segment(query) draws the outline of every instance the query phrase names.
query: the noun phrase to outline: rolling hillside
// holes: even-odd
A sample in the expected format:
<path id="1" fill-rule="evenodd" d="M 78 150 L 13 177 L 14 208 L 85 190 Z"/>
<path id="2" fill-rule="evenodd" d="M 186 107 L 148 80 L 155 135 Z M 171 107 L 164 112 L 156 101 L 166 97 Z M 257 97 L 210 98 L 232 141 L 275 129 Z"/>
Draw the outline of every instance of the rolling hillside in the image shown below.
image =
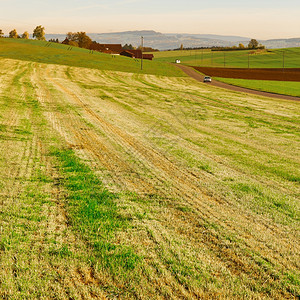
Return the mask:
<path id="1" fill-rule="evenodd" d="M 0 58 L 8 58 L 29 61 L 56 64 L 83 67 L 101 70 L 111 70 L 127 72 L 141 73 L 171 76 L 183 76 L 182 72 L 173 66 L 164 64 L 160 62 L 144 61 L 144 71 L 141 71 L 141 67 L 140 60 L 137 60 L 121 56 L 113 56 L 97 52 L 91 53 L 89 50 L 76 47 L 70 47 L 65 45 L 54 43 L 50 43 L 42 41 L 31 40 L 0 38 Z"/>
<path id="2" fill-rule="evenodd" d="M 142 74 L 132 60 L 102 55 L 92 55 L 81 49 L 69 51 L 65 48 L 44 47 L 46 43 L 0 40 L 0 229 L 0 297 L 4 299 L 235 299 L 291 299 L 300 294 L 299 198 L 300 190 L 299 103 L 232 92 L 200 83 L 184 76 L 170 64 L 149 62 Z"/>

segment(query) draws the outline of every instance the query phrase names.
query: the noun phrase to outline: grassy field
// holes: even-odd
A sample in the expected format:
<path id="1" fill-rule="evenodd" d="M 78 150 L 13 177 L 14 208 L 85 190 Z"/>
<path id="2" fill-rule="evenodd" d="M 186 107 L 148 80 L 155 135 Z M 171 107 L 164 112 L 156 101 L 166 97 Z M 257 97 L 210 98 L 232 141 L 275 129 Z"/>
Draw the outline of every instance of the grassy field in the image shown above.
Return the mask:
<path id="1" fill-rule="evenodd" d="M 256 90 L 274 93 L 280 94 L 300 97 L 300 82 L 292 82 L 278 81 L 256 80 L 239 79 L 227 78 L 214 78 L 217 80 L 234 85 L 248 88 Z"/>
<path id="2" fill-rule="evenodd" d="M 82 67 L 80 60 L 73 59 L 81 67 L 51 64 L 47 55 L 45 63 L 5 58 L 0 58 L 0 187 L 0 296 L 4 299 L 32 299 L 43 298 L 66 299 L 117 298 L 160 299 L 292 299 L 300 293 L 299 199 L 300 191 L 299 103 L 236 93 L 202 84 L 186 77 L 133 73 Z"/>
<path id="3" fill-rule="evenodd" d="M 141 65 L 140 60 L 128 58 L 123 56 L 114 56 L 97 52 L 95 50 L 92 55 L 89 50 L 76 47 L 69 47 L 69 46 L 56 43 L 50 43 L 42 41 L 18 39 L 0 38 L 0 58 L 9 58 L 27 61 L 47 63 L 83 67 L 102 70 L 113 70 L 118 71 L 140 73 L 161 75 L 168 76 L 185 76 L 180 70 L 173 66 L 167 66 L 164 63 L 144 60 L 143 72 L 141 69 Z"/>
<path id="4" fill-rule="evenodd" d="M 284 53 L 284 66 L 287 68 L 300 68 L 300 48 L 289 48 L 287 49 L 270 50 L 269 52 L 259 50 L 255 52 L 246 50 L 244 51 L 220 51 L 214 52 L 208 49 L 200 50 L 166 51 L 158 52 L 154 52 L 155 58 L 156 61 L 169 62 L 175 62 L 176 59 L 180 59 L 182 64 L 194 66 L 234 67 L 247 68 L 248 66 L 248 59 L 250 68 L 281 68 L 283 65 L 283 51 Z M 294 96 L 300 96 L 300 83 L 296 82 L 287 82 L 259 80 L 231 79 L 229 78 L 215 78 L 223 82 L 239 86 L 268 92 Z"/>
<path id="5" fill-rule="evenodd" d="M 233 67 L 246 68 L 250 67 L 251 68 L 283 68 L 283 60 L 285 68 L 300 68 L 300 48 L 288 48 L 286 49 L 264 50 L 251 51 L 247 50 L 241 51 L 211 51 L 206 49 L 202 50 L 193 50 L 153 52 L 156 61 L 169 62 L 175 62 L 176 59 L 180 59 L 183 64 L 194 66 Z"/>

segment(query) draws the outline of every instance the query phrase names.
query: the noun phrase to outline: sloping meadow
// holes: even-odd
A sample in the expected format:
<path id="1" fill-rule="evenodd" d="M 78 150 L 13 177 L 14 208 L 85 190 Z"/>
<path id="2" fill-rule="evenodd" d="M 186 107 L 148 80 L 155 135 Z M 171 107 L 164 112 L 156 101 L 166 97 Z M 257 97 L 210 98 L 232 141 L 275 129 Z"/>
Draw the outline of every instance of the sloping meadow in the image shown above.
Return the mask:
<path id="1" fill-rule="evenodd" d="M 0 178 L 1 191 L 0 294 L 4 298 L 14 297 L 18 299 L 43 297 L 72 298 L 175 298 L 194 299 L 233 298 L 289 299 L 300 293 L 299 286 L 299 104 L 232 92 L 207 86 L 188 78 L 93 69 L 2 59 L 0 78 L 0 137 L 1 141 Z"/>

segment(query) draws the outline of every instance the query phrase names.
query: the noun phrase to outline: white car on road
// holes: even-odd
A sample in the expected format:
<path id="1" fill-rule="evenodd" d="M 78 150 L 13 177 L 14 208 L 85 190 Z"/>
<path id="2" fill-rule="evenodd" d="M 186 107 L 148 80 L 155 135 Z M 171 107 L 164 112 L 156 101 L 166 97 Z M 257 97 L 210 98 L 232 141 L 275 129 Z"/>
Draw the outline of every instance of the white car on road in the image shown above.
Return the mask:
<path id="1" fill-rule="evenodd" d="M 212 82 L 212 81 L 211 77 L 207 76 L 205 76 L 203 82 Z"/>

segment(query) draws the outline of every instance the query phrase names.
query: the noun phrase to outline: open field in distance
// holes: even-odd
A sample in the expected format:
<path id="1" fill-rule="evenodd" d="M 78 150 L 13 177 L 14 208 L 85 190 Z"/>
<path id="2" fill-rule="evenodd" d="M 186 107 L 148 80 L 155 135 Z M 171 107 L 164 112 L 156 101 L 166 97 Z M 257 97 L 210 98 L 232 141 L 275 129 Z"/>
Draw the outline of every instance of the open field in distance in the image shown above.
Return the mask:
<path id="1" fill-rule="evenodd" d="M 0 297 L 17 299 L 46 297 L 61 298 L 152 298 L 210 299 L 217 298 L 240 299 L 292 299 L 300 293 L 299 238 L 299 103 L 247 95 L 210 87 L 186 77 L 177 77 L 84 68 L 30 61 L 1 58 L 0 85 L 0 187 L 0 221 L 1 227 L 0 254 Z"/>
<path id="2" fill-rule="evenodd" d="M 182 64 L 193 66 L 208 67 L 224 67 L 224 53 L 225 55 L 225 70 L 231 67 L 240 68 L 247 68 L 248 66 L 251 68 L 279 68 L 283 66 L 283 51 L 284 53 L 284 64 L 285 68 L 299 68 L 300 64 L 300 48 L 291 48 L 287 49 L 283 49 L 273 50 L 269 52 L 258 51 L 250 55 L 248 50 L 242 51 L 235 51 L 213 52 L 208 49 L 200 50 L 167 51 L 158 52 L 154 52 L 155 58 L 156 60 L 175 63 L 175 59 L 180 59 Z M 299 96 L 300 92 L 300 82 L 273 81 L 267 80 L 248 80 L 240 79 L 222 78 L 221 81 L 239 86 L 268 92 L 294 96 Z M 286 76 L 283 68 L 282 70 L 282 77 Z"/>
<path id="3" fill-rule="evenodd" d="M 289 48 L 285 49 L 260 50 L 252 51 L 254 50 L 231 51 L 212 51 L 208 49 L 193 50 L 153 52 L 156 61 L 171 62 L 175 62 L 176 59 L 180 59 L 181 63 L 192 66 L 219 67 L 229 67 L 248 68 L 248 66 L 251 68 L 282 68 L 283 66 L 286 68 L 300 68 L 300 48 Z"/>

